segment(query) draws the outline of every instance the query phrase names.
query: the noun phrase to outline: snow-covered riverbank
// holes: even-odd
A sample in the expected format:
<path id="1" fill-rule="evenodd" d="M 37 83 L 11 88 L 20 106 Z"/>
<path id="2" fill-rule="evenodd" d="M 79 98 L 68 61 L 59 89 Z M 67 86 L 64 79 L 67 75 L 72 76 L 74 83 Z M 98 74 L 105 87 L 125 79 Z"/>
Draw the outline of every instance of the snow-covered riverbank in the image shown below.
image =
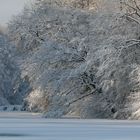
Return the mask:
<path id="1" fill-rule="evenodd" d="M 10 113 L 2 112 L 4 113 L 0 113 L 0 140 L 139 140 L 140 136 L 140 121 L 123 121 L 101 120 L 86 120 L 74 119 L 76 120 L 68 119 L 57 119 L 59 120 L 53 119 L 44 119 L 40 118 L 39 114 L 33 114 L 24 112 L 18 113 L 14 112 Z"/>
<path id="2" fill-rule="evenodd" d="M 0 112 L 0 120 L 5 119 L 41 119 L 42 117 L 43 116 L 39 113 L 31 113 L 22 111 L 18 112 L 20 111 L 9 112 L 5 111 L 7 112 Z"/>

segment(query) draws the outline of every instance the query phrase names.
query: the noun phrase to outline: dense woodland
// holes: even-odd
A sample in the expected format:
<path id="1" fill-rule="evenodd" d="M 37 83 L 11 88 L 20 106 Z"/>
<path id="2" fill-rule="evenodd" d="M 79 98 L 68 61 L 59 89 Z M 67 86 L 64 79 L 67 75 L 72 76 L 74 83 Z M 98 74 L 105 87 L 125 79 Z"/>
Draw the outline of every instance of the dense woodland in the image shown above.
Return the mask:
<path id="1" fill-rule="evenodd" d="M 74 0 L 36 0 L 32 5 L 28 6 L 26 5 L 22 13 L 12 18 L 8 25 L 6 34 L 0 32 L 0 77 L 1 81 L 0 86 L 0 105 L 17 104 L 23 106 L 23 110 L 38 112 L 44 113 L 44 117 L 59 118 L 65 115 L 74 116 L 80 116 L 80 118 L 102 118 L 125 119 L 140 119 L 140 113 L 140 56 L 140 5 L 139 0 Z"/>

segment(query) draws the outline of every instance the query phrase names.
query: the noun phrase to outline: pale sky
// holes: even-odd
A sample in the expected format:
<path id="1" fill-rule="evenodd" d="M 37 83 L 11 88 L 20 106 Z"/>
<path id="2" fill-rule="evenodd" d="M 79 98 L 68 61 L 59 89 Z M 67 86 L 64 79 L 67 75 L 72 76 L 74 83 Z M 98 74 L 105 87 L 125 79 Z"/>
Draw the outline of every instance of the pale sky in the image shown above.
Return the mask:
<path id="1" fill-rule="evenodd" d="M 15 15 L 21 12 L 23 8 L 25 3 L 28 3 L 32 1 L 33 0 L 0 0 L 0 25 L 5 26 L 7 22 L 11 19 L 12 15 Z"/>

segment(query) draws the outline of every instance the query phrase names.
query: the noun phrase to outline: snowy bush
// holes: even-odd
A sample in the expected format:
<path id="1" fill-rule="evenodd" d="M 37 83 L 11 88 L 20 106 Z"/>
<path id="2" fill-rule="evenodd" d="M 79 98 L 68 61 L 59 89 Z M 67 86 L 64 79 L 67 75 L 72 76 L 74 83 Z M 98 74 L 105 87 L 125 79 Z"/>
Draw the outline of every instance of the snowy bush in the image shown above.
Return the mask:
<path id="1" fill-rule="evenodd" d="M 34 110 L 34 111 L 38 112 L 42 111 L 41 112 L 45 110 L 47 110 L 48 104 L 49 104 L 48 101 L 47 96 L 43 93 L 45 92 L 41 92 L 41 90 L 37 89 L 39 90 L 33 90 L 30 94 L 27 99 L 25 99 L 28 103 L 29 104 L 28 109 L 30 111 Z"/>

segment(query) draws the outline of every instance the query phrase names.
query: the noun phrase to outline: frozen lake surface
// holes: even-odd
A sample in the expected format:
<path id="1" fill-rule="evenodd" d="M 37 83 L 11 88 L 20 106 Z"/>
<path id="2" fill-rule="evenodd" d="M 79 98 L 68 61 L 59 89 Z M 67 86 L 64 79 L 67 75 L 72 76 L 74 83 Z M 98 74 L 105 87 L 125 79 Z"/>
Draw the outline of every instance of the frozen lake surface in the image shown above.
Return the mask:
<path id="1" fill-rule="evenodd" d="M 19 113 L 9 113 L 1 112 L 0 115 L 0 140 L 140 140 L 140 121 L 122 121 L 100 120 L 83 120 L 61 119 L 55 120 L 57 119 L 42 119 L 40 115 L 39 114 Z"/>

